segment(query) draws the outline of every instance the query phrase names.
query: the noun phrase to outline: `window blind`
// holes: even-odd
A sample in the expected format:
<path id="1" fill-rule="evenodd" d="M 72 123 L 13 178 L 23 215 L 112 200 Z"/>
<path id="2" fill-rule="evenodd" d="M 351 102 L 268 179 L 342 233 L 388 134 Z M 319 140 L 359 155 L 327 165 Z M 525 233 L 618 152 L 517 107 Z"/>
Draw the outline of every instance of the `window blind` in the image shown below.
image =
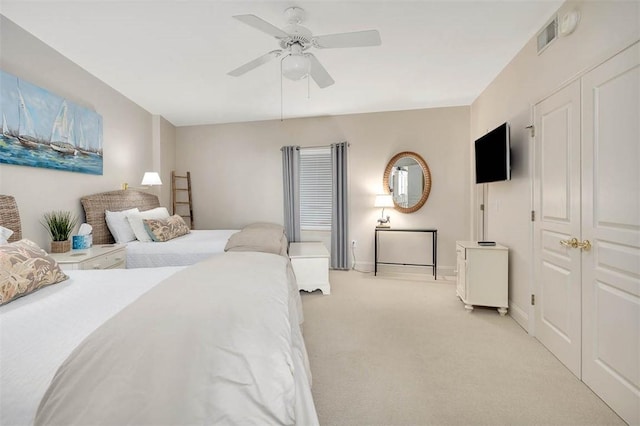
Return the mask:
<path id="1" fill-rule="evenodd" d="M 331 152 L 330 147 L 324 148 L 302 148 L 300 151 L 300 219 L 301 229 L 308 230 L 331 230 L 332 200 L 332 175 Z"/>

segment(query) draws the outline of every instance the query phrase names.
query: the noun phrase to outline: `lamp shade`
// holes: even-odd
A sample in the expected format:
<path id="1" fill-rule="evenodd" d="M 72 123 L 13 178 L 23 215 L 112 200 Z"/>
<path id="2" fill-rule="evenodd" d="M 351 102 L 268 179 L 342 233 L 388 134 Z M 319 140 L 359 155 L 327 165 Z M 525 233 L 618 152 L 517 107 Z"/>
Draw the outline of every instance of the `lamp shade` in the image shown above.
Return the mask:
<path id="1" fill-rule="evenodd" d="M 377 194 L 375 200 L 374 207 L 394 207 L 394 204 L 392 195 L 388 194 Z"/>
<path id="2" fill-rule="evenodd" d="M 294 81 L 299 80 L 306 76 L 309 72 L 310 68 L 310 61 L 306 56 L 302 55 L 297 55 L 293 54 L 283 59 L 282 64 L 282 74 L 287 78 Z"/>
<path id="3" fill-rule="evenodd" d="M 162 185 L 162 183 L 159 174 L 156 172 L 145 172 L 145 173 L 142 180 L 141 185 L 147 186 Z"/>

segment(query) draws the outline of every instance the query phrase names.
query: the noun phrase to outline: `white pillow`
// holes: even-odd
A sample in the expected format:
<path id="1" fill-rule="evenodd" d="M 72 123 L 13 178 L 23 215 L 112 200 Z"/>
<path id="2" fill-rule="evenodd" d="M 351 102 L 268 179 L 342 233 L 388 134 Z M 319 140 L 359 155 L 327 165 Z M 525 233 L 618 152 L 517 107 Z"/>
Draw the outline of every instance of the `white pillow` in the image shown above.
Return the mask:
<path id="1" fill-rule="evenodd" d="M 13 233 L 13 231 L 7 228 L 0 226 L 0 244 L 7 244 L 8 240 L 11 236 Z"/>
<path id="2" fill-rule="evenodd" d="M 149 242 L 153 241 L 151 237 L 148 233 L 144 225 L 143 219 L 167 219 L 171 216 L 165 207 L 159 207 L 153 209 L 141 212 L 135 212 L 127 215 L 127 219 L 137 239 L 143 242 Z"/>
<path id="3" fill-rule="evenodd" d="M 134 208 L 122 211 L 114 212 L 106 210 L 105 213 L 105 219 L 108 227 L 116 242 L 117 243 L 124 243 L 136 240 L 136 236 L 127 219 L 127 215 L 130 214 L 139 212 L 138 208 Z"/>

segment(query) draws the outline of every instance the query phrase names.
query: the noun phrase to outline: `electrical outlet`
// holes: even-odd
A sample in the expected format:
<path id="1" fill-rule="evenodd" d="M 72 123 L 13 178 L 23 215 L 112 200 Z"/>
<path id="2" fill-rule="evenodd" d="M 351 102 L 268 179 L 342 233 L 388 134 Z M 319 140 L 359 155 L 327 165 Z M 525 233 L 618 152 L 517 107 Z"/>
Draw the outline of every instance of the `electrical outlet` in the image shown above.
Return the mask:
<path id="1" fill-rule="evenodd" d="M 352 240 L 352 247 L 356 247 L 357 245 L 357 240 Z"/>

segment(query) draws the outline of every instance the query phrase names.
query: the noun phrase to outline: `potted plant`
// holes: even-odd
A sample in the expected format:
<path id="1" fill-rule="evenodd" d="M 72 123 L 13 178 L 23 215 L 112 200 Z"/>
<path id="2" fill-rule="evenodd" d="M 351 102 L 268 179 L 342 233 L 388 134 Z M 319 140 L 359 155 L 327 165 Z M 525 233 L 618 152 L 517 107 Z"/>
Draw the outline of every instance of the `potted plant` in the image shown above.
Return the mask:
<path id="1" fill-rule="evenodd" d="M 51 253 L 65 253 L 71 249 L 71 242 L 69 239 L 74 228 L 77 223 L 77 218 L 68 211 L 54 211 L 44 214 L 44 221 L 41 223 L 47 230 L 52 240 L 51 245 Z"/>

